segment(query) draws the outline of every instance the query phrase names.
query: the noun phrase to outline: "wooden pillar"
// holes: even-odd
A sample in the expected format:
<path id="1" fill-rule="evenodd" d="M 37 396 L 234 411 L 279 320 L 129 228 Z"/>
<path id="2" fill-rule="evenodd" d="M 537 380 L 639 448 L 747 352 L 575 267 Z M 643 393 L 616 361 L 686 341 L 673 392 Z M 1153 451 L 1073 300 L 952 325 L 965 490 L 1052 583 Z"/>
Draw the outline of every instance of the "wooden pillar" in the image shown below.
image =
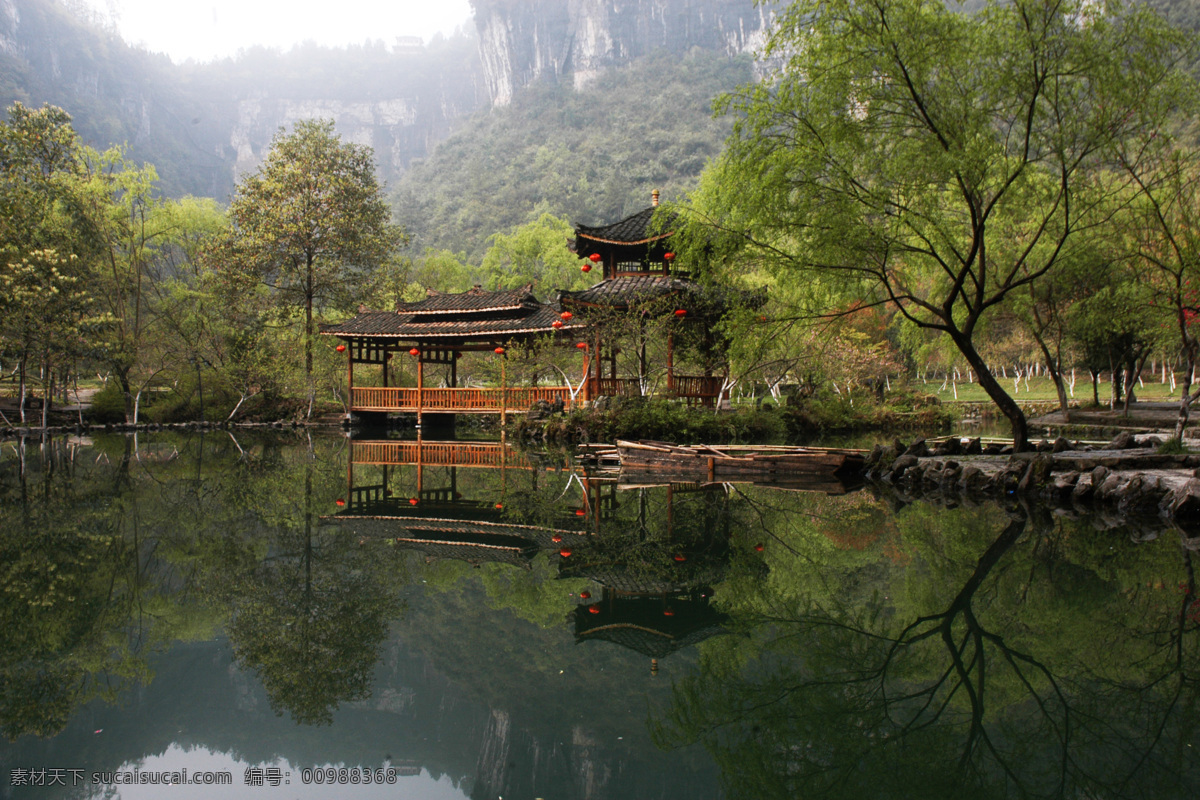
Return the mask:
<path id="1" fill-rule="evenodd" d="M 453 388 L 457 388 L 457 361 L 459 357 L 460 353 L 456 350 L 450 353 L 451 368 L 450 369 L 450 386 Z"/>
<path id="2" fill-rule="evenodd" d="M 599 383 L 602 376 L 602 366 L 600 333 L 598 329 L 593 334 L 592 354 L 594 358 L 595 373 L 597 380 L 597 385 L 596 390 L 599 391 Z"/>
<path id="3" fill-rule="evenodd" d="M 423 349 L 417 356 L 417 418 L 417 427 L 421 427 L 423 416 L 423 393 L 424 353 Z"/>
<path id="4" fill-rule="evenodd" d="M 354 371 L 353 367 L 354 363 L 354 342 L 348 342 L 346 350 L 348 362 L 347 372 L 348 384 L 348 392 L 347 405 L 352 411 L 354 407 L 353 397 L 354 381 Z"/>
<path id="5" fill-rule="evenodd" d="M 417 496 L 419 501 L 423 485 L 423 441 L 420 433 L 418 433 L 417 442 L 417 459 L 416 466 L 417 470 L 416 477 Z"/>
<path id="6" fill-rule="evenodd" d="M 382 386 L 386 389 L 389 385 L 389 360 L 391 356 L 390 350 L 385 345 L 382 355 Z"/>
<path id="7" fill-rule="evenodd" d="M 592 400 L 593 386 L 590 375 L 590 355 L 585 351 L 583 354 L 583 372 L 582 379 L 584 383 L 583 389 L 581 395 L 581 399 L 585 404 Z"/>

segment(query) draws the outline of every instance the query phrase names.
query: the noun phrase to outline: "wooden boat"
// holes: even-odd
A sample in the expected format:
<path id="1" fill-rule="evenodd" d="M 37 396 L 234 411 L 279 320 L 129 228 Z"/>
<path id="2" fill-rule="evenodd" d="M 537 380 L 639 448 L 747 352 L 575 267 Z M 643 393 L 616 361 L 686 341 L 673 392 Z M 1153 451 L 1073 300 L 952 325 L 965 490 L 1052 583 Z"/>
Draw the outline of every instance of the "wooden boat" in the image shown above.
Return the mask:
<path id="1" fill-rule="evenodd" d="M 862 474 L 865 452 L 861 450 L 780 446 L 721 446 L 703 445 L 683 446 L 660 442 L 642 441 L 637 442 L 617 441 L 622 472 L 661 472 L 674 476 L 685 475 L 708 481 L 758 476 L 782 479 L 807 475 L 821 475 L 854 478 Z"/>

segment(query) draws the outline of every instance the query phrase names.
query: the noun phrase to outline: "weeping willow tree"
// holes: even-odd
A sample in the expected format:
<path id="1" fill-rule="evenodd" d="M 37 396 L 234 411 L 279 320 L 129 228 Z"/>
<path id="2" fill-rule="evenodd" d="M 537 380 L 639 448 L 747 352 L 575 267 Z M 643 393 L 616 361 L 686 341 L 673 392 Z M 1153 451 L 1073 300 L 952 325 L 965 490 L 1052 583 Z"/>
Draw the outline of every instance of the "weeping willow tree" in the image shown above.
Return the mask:
<path id="1" fill-rule="evenodd" d="M 1016 0 L 967 11 L 933 0 L 798 0 L 782 13 L 765 51 L 776 72 L 724 99 L 724 110 L 738 117 L 726 151 L 706 174 L 692 210 L 706 232 L 697 247 L 733 240 L 738 256 L 727 262 L 743 273 L 749 264 L 782 280 L 838 286 L 842 308 L 848 298 L 892 307 L 916 326 L 947 336 L 1010 424 L 1018 450 L 1027 444 L 1025 414 L 990 371 L 979 345 L 988 319 L 1022 292 L 1051 277 L 1117 215 L 1130 182 L 1117 170 L 1117 147 L 1165 131 L 1185 82 L 1178 68 L 1184 39 L 1145 6 L 1070 0 Z"/>

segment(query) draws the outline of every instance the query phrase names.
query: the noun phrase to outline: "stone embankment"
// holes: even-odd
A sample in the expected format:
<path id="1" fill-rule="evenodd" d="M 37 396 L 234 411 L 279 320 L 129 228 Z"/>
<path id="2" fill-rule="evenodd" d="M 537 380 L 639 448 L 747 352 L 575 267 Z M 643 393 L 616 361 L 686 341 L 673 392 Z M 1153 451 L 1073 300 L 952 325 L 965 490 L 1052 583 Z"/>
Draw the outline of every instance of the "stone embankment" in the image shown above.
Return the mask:
<path id="1" fill-rule="evenodd" d="M 1200 453 L 1162 453 L 1160 438 L 1124 432 L 1104 446 L 1085 446 L 1062 438 L 1040 444 L 1034 451 L 1013 454 L 1011 446 L 984 445 L 977 439 L 966 441 L 955 437 L 932 445 L 922 439 L 908 446 L 898 441 L 890 446 L 878 445 L 865 459 L 865 479 L 879 492 L 905 502 L 918 499 L 940 501 L 949 504 L 1016 498 L 1050 505 L 1056 508 L 1109 519 L 1114 526 L 1138 519 L 1170 520 L 1186 528 L 1200 530 Z"/>

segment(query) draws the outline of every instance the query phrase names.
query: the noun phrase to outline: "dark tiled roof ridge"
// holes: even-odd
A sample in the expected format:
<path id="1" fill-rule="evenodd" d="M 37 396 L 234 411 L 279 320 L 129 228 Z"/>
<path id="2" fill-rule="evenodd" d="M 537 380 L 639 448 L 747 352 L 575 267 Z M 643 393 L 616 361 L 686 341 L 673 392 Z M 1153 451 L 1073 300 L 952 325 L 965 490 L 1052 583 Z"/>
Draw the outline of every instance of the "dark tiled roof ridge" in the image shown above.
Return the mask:
<path id="1" fill-rule="evenodd" d="M 572 303 L 618 304 L 651 299 L 677 293 L 685 293 L 695 291 L 698 287 L 692 282 L 669 276 L 658 274 L 623 275 L 603 280 L 584 290 L 559 292 L 559 302 L 565 301 Z"/>
<path id="2" fill-rule="evenodd" d="M 452 319 L 440 319 L 425 315 L 390 312 L 367 312 L 337 324 L 321 325 L 320 334 L 347 337 L 380 337 L 406 340 L 427 339 L 478 339 L 490 341 L 496 338 L 518 335 L 555 333 L 553 322 L 562 320 L 555 306 L 539 304 L 531 313 L 496 318 Z M 557 332 L 562 333 L 583 327 L 583 322 L 565 322 Z"/>
<path id="3" fill-rule="evenodd" d="M 429 290 L 425 299 L 409 303 L 398 303 L 396 309 L 397 313 L 415 316 L 452 313 L 483 313 L 521 309 L 534 310 L 540 305 L 532 292 L 532 283 L 519 287 L 494 291 L 485 290 L 478 286 L 461 293 L 446 293 L 433 290 Z"/>
<path id="4" fill-rule="evenodd" d="M 642 244 L 662 240 L 672 235 L 674 231 L 669 230 L 655 234 L 649 234 L 650 223 L 658 207 L 651 206 L 619 221 L 605 226 L 595 226 L 575 225 L 576 237 L 609 244 L 629 245 Z M 672 228 L 675 221 L 674 214 L 671 220 Z"/>

